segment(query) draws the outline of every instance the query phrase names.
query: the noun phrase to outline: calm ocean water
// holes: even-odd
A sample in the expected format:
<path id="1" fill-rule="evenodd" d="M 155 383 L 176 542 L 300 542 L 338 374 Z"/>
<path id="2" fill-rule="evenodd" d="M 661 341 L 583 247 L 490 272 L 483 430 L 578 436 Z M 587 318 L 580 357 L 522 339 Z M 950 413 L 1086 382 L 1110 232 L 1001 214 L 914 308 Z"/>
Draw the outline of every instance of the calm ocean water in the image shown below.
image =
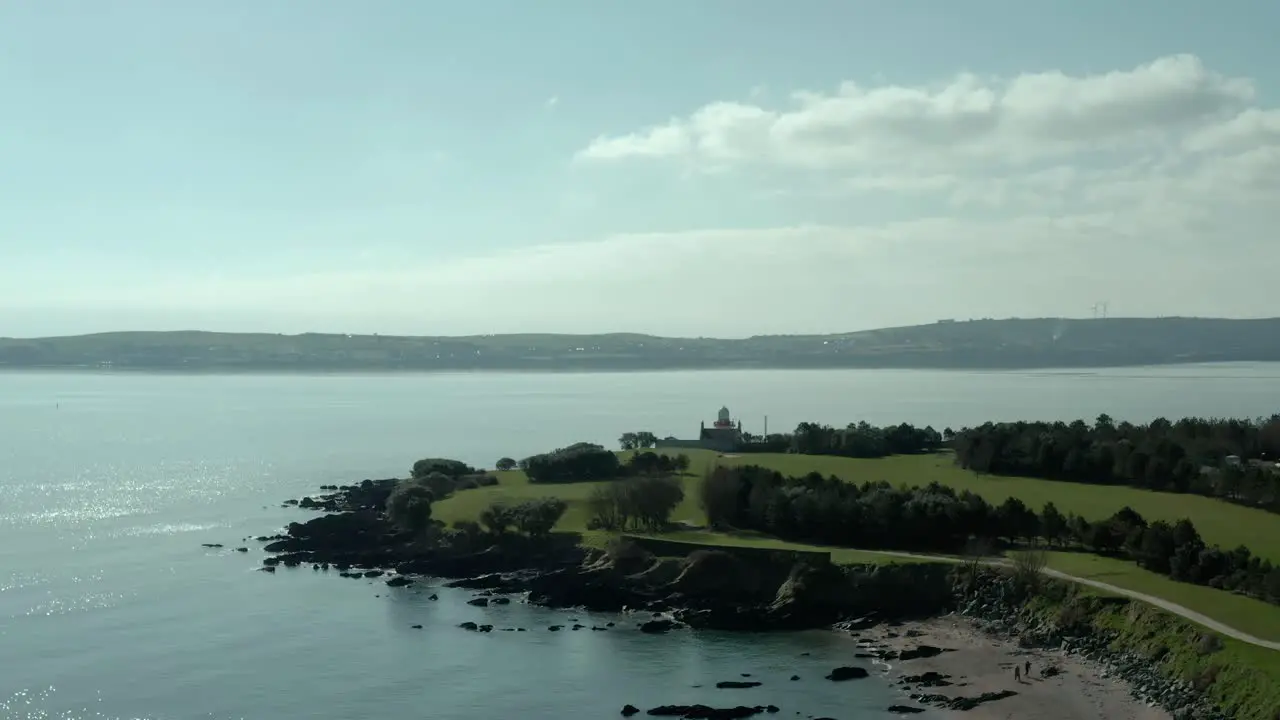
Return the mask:
<path id="1" fill-rule="evenodd" d="M 259 574 L 257 544 L 248 556 L 201 548 L 271 531 L 302 514 L 277 507 L 281 500 L 315 491 L 316 485 L 401 474 L 417 456 L 447 455 L 483 465 L 584 439 L 609 444 L 624 430 L 642 429 L 685 437 L 726 403 L 750 430 L 790 428 L 802 420 L 931 423 L 940 429 L 995 419 L 1093 417 L 1102 412 L 1132 420 L 1189 415 L 1256 416 L 1280 411 L 1280 365 L 1234 365 L 1076 372 L 983 373 L 894 371 L 735 372 L 560 375 L 196 376 L 36 373 L 0 374 L 0 717 L 5 718 L 578 718 L 613 718 L 624 703 L 777 704 L 785 716 L 878 717 L 897 697 L 891 687 L 873 680 L 835 685 L 819 679 L 832 665 L 854 663 L 849 643 L 825 633 L 759 636 L 683 632 L 656 638 L 633 632 L 546 632 L 546 625 L 586 616 L 515 605 L 484 610 L 464 605 L 470 594 L 441 591 L 440 602 L 426 602 L 424 593 L 301 571 Z M 455 628 L 463 619 L 530 628 L 528 633 L 472 634 Z M 766 686 L 741 692 L 707 689 L 746 671 Z"/>

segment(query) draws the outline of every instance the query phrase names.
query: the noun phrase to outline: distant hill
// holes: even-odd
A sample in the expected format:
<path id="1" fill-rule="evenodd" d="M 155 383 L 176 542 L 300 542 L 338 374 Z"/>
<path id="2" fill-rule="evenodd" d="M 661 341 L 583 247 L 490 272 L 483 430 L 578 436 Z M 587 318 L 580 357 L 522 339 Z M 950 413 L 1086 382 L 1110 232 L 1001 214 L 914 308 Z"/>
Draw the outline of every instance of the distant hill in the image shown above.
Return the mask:
<path id="1" fill-rule="evenodd" d="M 992 369 L 1122 366 L 1233 361 L 1280 361 L 1280 318 L 1249 320 L 1194 318 L 1116 318 L 1079 320 L 1050 318 L 962 321 L 826 335 L 774 335 L 741 339 L 671 338 L 625 333 L 594 335 L 522 334 L 457 337 L 419 337 L 329 334 L 238 334 L 199 332 L 125 332 L 31 339 L 0 339 L 0 369 L 37 368 L 102 368 L 168 371 L 276 371 L 280 372 L 497 370 L 598 371 L 737 368 L 925 368 Z"/>

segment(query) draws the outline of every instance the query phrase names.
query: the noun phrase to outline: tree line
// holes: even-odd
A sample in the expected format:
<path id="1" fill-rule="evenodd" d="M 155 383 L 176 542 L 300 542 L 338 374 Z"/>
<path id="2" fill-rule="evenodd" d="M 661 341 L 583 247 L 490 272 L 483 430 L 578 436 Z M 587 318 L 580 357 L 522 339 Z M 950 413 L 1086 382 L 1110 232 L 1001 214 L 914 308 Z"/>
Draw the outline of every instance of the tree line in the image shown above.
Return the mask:
<path id="1" fill-rule="evenodd" d="M 531 456 L 520 461 L 518 465 L 524 471 L 532 483 L 557 483 L 607 480 L 637 475 L 673 474 L 685 472 L 690 464 L 690 459 L 685 453 L 673 456 L 650 451 L 636 452 L 625 463 L 614 453 L 597 444 L 583 442 L 575 444 L 546 453 Z"/>
<path id="2" fill-rule="evenodd" d="M 880 458 L 892 455 L 936 452 L 944 446 L 944 434 L 928 426 L 922 428 L 906 423 L 884 426 L 875 426 L 866 422 L 852 423 L 841 429 L 820 423 L 800 422 L 792 433 L 772 433 L 768 435 L 755 435 L 744 432 L 742 445 L 736 451 L 750 453 L 792 453 L 818 455 L 831 455 L 859 458 Z M 659 440 L 652 431 L 624 432 L 618 440 L 623 451 L 653 447 Z"/>
<path id="3" fill-rule="evenodd" d="M 974 540 L 1033 543 L 1038 540 L 1061 546 L 1076 545 L 1100 554 L 1121 555 L 1136 560 L 1144 567 L 1177 580 L 1243 592 L 1280 605 L 1280 570 L 1243 547 L 1229 552 L 1203 544 L 1191 521 L 1146 523 L 1137 513 L 1126 507 L 1108 519 L 1092 523 L 1077 515 L 1064 515 L 1050 502 L 1039 514 L 1014 497 L 994 506 L 978 495 L 933 483 L 920 488 L 893 487 L 883 481 L 858 485 L 815 473 L 802 477 L 788 477 L 769 469 L 756 466 L 716 467 L 703 475 L 698 498 L 713 527 L 755 530 L 788 540 L 836 546 L 944 553 L 963 553 Z"/>
<path id="4" fill-rule="evenodd" d="M 1185 418 L 1174 423 L 1162 418 L 1146 424 L 1117 423 L 1104 413 L 1091 425 L 1083 421 L 991 423 L 961 430 L 951 441 L 958 465 L 977 472 L 1035 477 L 1084 483 L 1125 485 L 1152 490 L 1202 495 L 1280 513 L 1280 414 L 1259 420 Z"/>

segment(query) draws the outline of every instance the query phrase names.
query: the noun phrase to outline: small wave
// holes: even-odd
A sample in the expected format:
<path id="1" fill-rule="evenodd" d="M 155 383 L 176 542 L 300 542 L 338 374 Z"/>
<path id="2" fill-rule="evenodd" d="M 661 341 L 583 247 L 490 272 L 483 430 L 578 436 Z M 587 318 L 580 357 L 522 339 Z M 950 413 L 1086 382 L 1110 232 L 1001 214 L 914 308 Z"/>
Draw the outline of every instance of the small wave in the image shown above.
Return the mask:
<path id="1" fill-rule="evenodd" d="M 7 698 L 0 698 L 0 717 L 9 720 L 120 720 L 119 716 L 108 715 L 87 706 L 72 710 L 55 710 L 49 708 L 57 691 L 54 686 L 41 689 L 28 689 L 15 692 Z M 136 716 L 130 720 L 149 720 L 143 716 Z M 94 701 L 103 702 L 100 694 Z"/>
<path id="2" fill-rule="evenodd" d="M 48 578 L 43 576 L 31 574 L 14 574 L 6 578 L 0 580 L 0 593 L 21 590 L 36 587 L 49 582 Z"/>
<path id="3" fill-rule="evenodd" d="M 126 528 L 113 533 L 113 537 L 135 537 L 165 535 L 172 535 L 184 533 L 199 532 L 225 527 L 224 523 L 158 523 L 156 524 Z"/>
<path id="4" fill-rule="evenodd" d="M 74 596 L 50 597 L 30 608 L 21 614 L 31 617 L 44 616 L 48 617 L 110 608 L 116 606 L 129 597 L 127 593 L 115 592 L 95 592 Z"/>

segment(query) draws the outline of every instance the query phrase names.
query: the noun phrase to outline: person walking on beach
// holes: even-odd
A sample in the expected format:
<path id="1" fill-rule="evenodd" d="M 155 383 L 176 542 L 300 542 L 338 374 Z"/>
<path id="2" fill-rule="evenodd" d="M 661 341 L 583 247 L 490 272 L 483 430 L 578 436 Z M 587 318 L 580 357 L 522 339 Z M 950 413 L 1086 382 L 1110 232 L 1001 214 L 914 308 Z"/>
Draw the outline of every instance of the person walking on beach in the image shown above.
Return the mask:
<path id="1" fill-rule="evenodd" d="M 1029 660 L 1025 661 L 1024 676 L 1029 678 L 1030 674 L 1031 664 Z"/>
<path id="2" fill-rule="evenodd" d="M 1021 676 L 1020 674 L 1021 668 L 1015 665 L 1014 669 L 1015 681 L 1017 682 L 1021 682 Z"/>

